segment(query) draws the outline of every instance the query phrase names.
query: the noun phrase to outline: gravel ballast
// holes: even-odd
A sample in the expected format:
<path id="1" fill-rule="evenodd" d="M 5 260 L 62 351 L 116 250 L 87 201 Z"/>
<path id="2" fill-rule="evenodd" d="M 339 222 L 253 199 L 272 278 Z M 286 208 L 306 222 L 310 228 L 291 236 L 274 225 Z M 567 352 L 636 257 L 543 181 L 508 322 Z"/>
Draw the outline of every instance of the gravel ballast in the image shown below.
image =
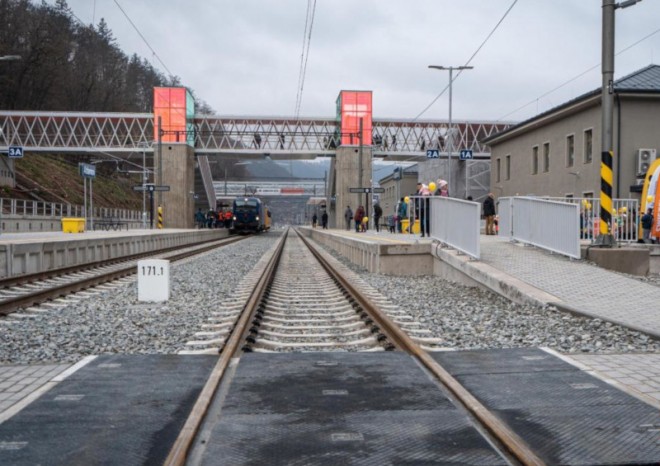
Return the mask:
<path id="1" fill-rule="evenodd" d="M 185 344 L 216 309 L 233 297 L 236 286 L 280 236 L 275 233 L 265 235 L 251 237 L 237 244 L 226 246 L 194 259 L 187 259 L 181 263 L 173 263 L 170 270 L 171 296 L 167 303 L 142 303 L 137 301 L 137 281 L 102 292 L 97 295 L 49 312 L 19 319 L 10 316 L 0 328 L 0 364 L 25 364 L 41 362 L 75 362 L 88 355 L 115 354 L 173 354 L 185 349 Z"/>
<path id="2" fill-rule="evenodd" d="M 72 304 L 27 318 L 10 318 L 0 322 L 0 364 L 15 364 L 75 362 L 88 355 L 115 354 L 173 354 L 186 349 L 186 344 L 214 312 L 233 299 L 236 287 L 279 237 L 278 231 L 252 237 L 243 242 L 171 266 L 171 300 L 163 304 L 137 303 L 137 285 L 135 281 Z M 443 338 L 443 347 L 450 349 L 478 349 L 546 346 L 564 353 L 625 353 L 660 352 L 660 343 L 646 335 L 598 319 L 582 318 L 550 308 L 517 305 L 491 292 L 446 281 L 437 277 L 396 277 L 368 273 L 329 251 L 368 284 L 430 329 L 435 337 Z M 645 281 L 660 285 L 660 277 L 651 277 Z"/>

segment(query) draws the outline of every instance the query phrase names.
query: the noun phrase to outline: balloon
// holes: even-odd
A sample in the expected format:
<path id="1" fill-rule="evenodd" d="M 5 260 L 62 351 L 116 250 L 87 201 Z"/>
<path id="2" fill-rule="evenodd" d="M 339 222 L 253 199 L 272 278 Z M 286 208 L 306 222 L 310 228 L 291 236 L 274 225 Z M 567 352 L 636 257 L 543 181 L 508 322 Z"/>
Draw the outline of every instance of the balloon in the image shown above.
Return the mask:
<path id="1" fill-rule="evenodd" d="M 368 218 L 366 215 L 364 218 L 363 216 L 362 223 L 367 223 L 369 219 Z"/>
<path id="2" fill-rule="evenodd" d="M 407 195 L 404 199 L 404 200 L 405 203 L 409 203 L 410 201 L 410 199 Z"/>
<path id="3" fill-rule="evenodd" d="M 627 211 L 627 207 L 623 206 L 624 207 L 620 207 L 619 212 L 620 213 L 626 213 Z"/>
<path id="4" fill-rule="evenodd" d="M 588 203 L 589 202 L 585 199 L 582 200 L 582 205 L 586 207 Z"/>
<path id="5" fill-rule="evenodd" d="M 428 185 L 429 190 L 433 193 L 436 191 L 436 184 L 434 182 L 430 182 Z"/>
<path id="6" fill-rule="evenodd" d="M 586 204 L 586 209 L 589 210 L 592 208 L 592 204 L 588 202 Z"/>
<path id="7" fill-rule="evenodd" d="M 649 203 L 652 203 L 654 199 L 655 198 L 651 195 L 648 195 L 646 200 L 648 204 Z"/>

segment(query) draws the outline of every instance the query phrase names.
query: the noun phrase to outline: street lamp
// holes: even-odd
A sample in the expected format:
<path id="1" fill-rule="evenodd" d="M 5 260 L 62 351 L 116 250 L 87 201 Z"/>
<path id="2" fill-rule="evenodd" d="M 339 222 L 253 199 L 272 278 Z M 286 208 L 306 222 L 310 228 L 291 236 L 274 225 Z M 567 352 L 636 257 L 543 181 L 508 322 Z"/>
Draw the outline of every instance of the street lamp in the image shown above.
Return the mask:
<path id="1" fill-rule="evenodd" d="M 602 114 L 601 157 L 600 230 L 594 245 L 611 247 L 615 242 L 611 233 L 612 211 L 612 188 L 613 180 L 612 171 L 614 155 L 612 137 L 614 94 L 614 87 L 613 78 L 614 72 L 615 8 L 626 8 L 637 3 L 642 0 L 627 0 L 617 4 L 614 0 L 603 0 L 602 7 L 603 12 L 602 21 L 602 83 L 601 100 Z"/>
<path id="2" fill-rule="evenodd" d="M 453 146 L 453 138 L 452 115 L 452 93 L 453 71 L 456 70 L 461 70 L 473 69 L 472 66 L 447 67 L 443 66 L 429 65 L 428 68 L 442 70 L 449 70 L 449 110 L 448 147 L 448 194 L 450 194 L 452 189 L 451 174 L 451 161 Z"/>
<path id="3" fill-rule="evenodd" d="M 7 55 L 5 56 L 0 56 L 0 61 L 17 61 L 22 59 L 23 58 L 19 55 Z"/>

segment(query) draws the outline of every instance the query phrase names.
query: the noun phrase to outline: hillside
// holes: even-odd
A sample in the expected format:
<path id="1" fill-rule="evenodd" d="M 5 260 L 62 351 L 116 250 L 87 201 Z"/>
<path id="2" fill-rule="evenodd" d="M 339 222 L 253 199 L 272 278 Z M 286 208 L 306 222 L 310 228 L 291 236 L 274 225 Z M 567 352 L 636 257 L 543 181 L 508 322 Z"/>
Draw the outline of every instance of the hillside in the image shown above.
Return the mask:
<path id="1" fill-rule="evenodd" d="M 6 187 L 2 188 L 2 197 L 13 198 L 39 200 L 83 205 L 83 180 L 78 171 L 78 162 L 89 162 L 89 156 L 56 156 L 44 154 L 28 154 L 24 158 L 15 160 L 16 179 L 17 189 L 11 189 Z M 104 163 L 96 166 L 97 174 L 93 184 L 94 203 L 95 207 L 141 209 L 142 203 L 142 193 L 132 191 L 132 186 L 140 184 L 139 175 L 134 174 L 130 175 L 118 172 L 114 163 Z"/>

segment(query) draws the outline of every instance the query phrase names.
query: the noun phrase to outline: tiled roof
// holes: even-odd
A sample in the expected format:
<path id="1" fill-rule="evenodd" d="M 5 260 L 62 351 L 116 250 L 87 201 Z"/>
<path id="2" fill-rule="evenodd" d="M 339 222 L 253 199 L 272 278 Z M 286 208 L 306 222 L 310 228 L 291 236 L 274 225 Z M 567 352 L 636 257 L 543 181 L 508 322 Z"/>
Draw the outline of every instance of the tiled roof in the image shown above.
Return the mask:
<path id="1" fill-rule="evenodd" d="M 660 66 L 652 64 L 627 76 L 626 76 L 615 81 L 614 85 L 616 90 L 635 90 L 649 92 L 660 92 Z"/>

